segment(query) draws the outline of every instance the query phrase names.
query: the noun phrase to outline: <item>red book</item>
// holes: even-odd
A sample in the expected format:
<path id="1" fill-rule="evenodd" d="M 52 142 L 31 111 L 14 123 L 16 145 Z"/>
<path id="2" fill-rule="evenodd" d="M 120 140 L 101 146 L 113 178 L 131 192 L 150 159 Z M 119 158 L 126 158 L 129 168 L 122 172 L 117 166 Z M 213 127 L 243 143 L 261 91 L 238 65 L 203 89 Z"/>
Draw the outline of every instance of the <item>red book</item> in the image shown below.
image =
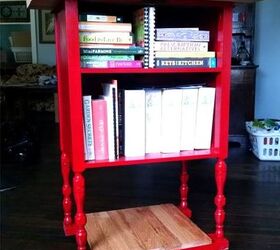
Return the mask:
<path id="1" fill-rule="evenodd" d="M 106 100 L 98 99 L 92 101 L 93 123 L 94 144 L 95 154 L 95 159 L 98 160 L 105 160 L 109 159 L 108 146 L 108 131 L 107 110 L 107 105 Z"/>

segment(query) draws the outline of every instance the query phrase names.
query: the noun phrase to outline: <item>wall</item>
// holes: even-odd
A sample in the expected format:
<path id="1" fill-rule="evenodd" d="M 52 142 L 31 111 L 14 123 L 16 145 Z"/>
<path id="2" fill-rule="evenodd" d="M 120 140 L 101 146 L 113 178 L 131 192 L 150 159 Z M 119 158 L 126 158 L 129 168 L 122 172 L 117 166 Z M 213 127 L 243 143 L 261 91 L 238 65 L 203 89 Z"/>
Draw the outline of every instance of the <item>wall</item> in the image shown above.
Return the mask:
<path id="1" fill-rule="evenodd" d="M 255 40 L 255 63 L 260 66 L 257 70 L 256 88 L 255 111 L 255 118 L 269 118 L 280 119 L 280 0 L 265 0 L 257 3 L 256 5 Z"/>
<path id="2" fill-rule="evenodd" d="M 36 11 L 36 38 L 37 44 L 36 48 L 37 52 L 37 63 L 42 64 L 54 65 L 56 64 L 55 59 L 55 44 L 53 43 L 40 43 L 39 40 L 39 22 L 38 11 Z"/>

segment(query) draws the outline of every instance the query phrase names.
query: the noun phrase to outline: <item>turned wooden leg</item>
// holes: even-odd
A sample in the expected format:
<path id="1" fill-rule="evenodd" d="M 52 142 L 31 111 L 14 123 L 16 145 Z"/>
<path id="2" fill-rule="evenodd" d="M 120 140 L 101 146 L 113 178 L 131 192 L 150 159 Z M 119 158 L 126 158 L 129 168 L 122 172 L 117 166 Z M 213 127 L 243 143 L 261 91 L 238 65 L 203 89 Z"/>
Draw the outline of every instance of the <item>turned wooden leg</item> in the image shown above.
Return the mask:
<path id="1" fill-rule="evenodd" d="M 182 161 L 181 174 L 181 178 L 180 194 L 181 198 L 180 207 L 179 207 L 180 209 L 186 216 L 191 217 L 191 211 L 188 207 L 187 199 L 188 197 L 188 182 L 189 176 L 187 172 L 187 163 L 186 161 Z"/>
<path id="2" fill-rule="evenodd" d="M 226 177 L 227 167 L 225 162 L 221 159 L 219 159 L 215 166 L 215 178 L 217 189 L 217 193 L 215 197 L 215 202 L 216 208 L 215 215 L 216 227 L 216 231 L 215 233 L 217 238 L 223 238 L 224 236 L 224 225 L 225 213 L 224 208 L 226 201 L 226 199 L 224 195 L 224 188 Z"/>
<path id="3" fill-rule="evenodd" d="M 85 230 L 86 218 L 84 211 L 84 207 L 85 187 L 85 182 L 84 178 L 81 173 L 75 173 L 73 179 L 73 185 L 74 197 L 76 205 L 75 225 L 76 227 L 76 236 L 77 250 L 86 250 L 87 239 L 87 235 Z"/>
<path id="4" fill-rule="evenodd" d="M 70 168 L 70 164 L 69 157 L 64 153 L 62 153 L 61 156 L 61 169 L 63 180 L 62 195 L 63 193 L 63 202 L 64 218 L 63 225 L 64 223 L 64 228 L 66 228 L 72 225 L 72 221 L 71 212 L 72 208 L 71 191 L 72 193 L 71 187 L 69 182 Z"/>

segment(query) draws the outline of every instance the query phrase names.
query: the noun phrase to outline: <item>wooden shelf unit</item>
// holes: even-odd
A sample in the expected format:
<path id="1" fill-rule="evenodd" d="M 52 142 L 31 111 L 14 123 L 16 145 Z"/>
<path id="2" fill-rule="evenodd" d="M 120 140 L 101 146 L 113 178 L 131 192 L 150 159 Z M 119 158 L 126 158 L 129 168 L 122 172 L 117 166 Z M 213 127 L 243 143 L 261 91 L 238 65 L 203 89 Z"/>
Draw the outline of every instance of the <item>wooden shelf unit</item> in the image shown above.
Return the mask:
<path id="1" fill-rule="evenodd" d="M 143 7 L 143 1 L 108 1 L 102 0 L 96 1 L 84 0 L 54 0 L 50 1 L 34 0 L 27 0 L 29 7 L 33 8 L 53 10 L 55 15 L 56 48 L 58 83 L 61 163 L 61 169 L 63 180 L 63 205 L 64 217 L 63 224 L 66 235 L 76 235 L 77 250 L 86 250 L 87 238 L 93 250 L 95 249 L 92 240 L 91 232 L 95 232 L 87 222 L 95 224 L 93 220 L 84 212 L 85 188 L 84 170 L 91 168 L 107 167 L 176 161 L 182 163 L 180 195 L 181 201 L 178 207 L 186 216 L 186 220 L 192 215 L 187 203 L 188 185 L 187 161 L 191 160 L 213 158 L 217 159 L 215 166 L 215 178 L 217 190 L 214 201 L 216 208 L 214 215 L 216 230 L 210 236 L 211 242 L 204 246 L 189 245 L 188 249 L 228 249 L 229 244 L 224 235 L 225 203 L 224 186 L 226 178 L 226 165 L 225 160 L 228 153 L 229 94 L 230 86 L 231 42 L 232 20 L 232 1 L 217 1 L 167 0 L 162 4 L 158 1 L 148 1 L 149 5 L 154 5 L 165 10 L 166 16 L 172 6 L 180 13 L 186 13 L 180 17 L 185 23 L 177 24 L 185 26 L 196 25 L 203 29 L 210 30 L 210 37 L 209 50 L 215 50 L 217 57 L 217 68 L 211 69 L 191 68 L 176 69 L 172 68 L 160 69 L 96 69 L 80 68 L 78 19 L 79 11 L 86 8 L 90 12 L 101 6 L 105 9 L 119 11 L 128 13 L 131 9 Z M 159 83 L 163 78 L 167 78 L 173 76 L 182 81 L 196 82 L 200 80 L 216 88 L 216 95 L 211 150 L 203 150 L 188 151 L 178 154 L 154 154 L 149 156 L 133 158 L 122 158 L 112 161 L 85 161 L 84 157 L 82 96 L 87 79 L 88 78 L 94 87 L 100 79 L 116 79 L 120 82 L 124 81 L 125 77 L 132 77 L 136 79 L 156 79 Z M 173 23 L 175 18 L 170 15 L 169 20 Z M 120 3 L 122 8 L 114 8 Z M 156 25 L 161 21 L 156 19 Z M 69 179 L 73 175 L 73 182 Z M 74 200 L 72 202 L 72 191 Z"/>

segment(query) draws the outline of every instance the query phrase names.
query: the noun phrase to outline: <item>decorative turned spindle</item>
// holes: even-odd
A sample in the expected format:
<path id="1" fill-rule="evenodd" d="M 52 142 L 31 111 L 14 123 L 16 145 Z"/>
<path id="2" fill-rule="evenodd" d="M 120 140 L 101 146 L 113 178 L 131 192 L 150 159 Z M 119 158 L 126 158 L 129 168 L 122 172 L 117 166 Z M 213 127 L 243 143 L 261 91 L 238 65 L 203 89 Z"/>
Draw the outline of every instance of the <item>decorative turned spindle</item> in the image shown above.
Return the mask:
<path id="1" fill-rule="evenodd" d="M 187 199 L 188 197 L 188 182 L 189 176 L 187 172 L 187 165 L 186 161 L 184 161 L 182 162 L 181 173 L 181 178 L 180 194 L 181 198 L 180 207 L 181 210 L 186 216 L 191 217 L 191 211 L 188 207 Z"/>
<path id="2" fill-rule="evenodd" d="M 71 194 L 72 192 L 69 180 L 70 170 L 70 163 L 69 158 L 66 153 L 62 153 L 61 156 L 61 169 L 63 180 L 62 192 L 63 196 L 63 200 L 64 220 L 64 226 L 70 226 L 72 223 L 72 219 L 71 215 L 72 205 Z"/>
<path id="3" fill-rule="evenodd" d="M 84 178 L 81 173 L 75 173 L 73 180 L 73 185 L 74 197 L 76 205 L 75 225 L 76 227 L 76 236 L 77 250 L 86 250 L 87 238 L 87 234 L 85 228 L 86 220 L 86 216 L 84 212 L 84 207 L 85 187 L 85 183 Z"/>
<path id="4" fill-rule="evenodd" d="M 226 199 L 224 195 L 224 187 L 226 178 L 227 168 L 225 161 L 221 159 L 219 159 L 216 164 L 215 167 L 215 178 L 217 189 L 217 193 L 215 197 L 215 201 L 216 209 L 215 213 L 216 229 L 216 237 L 219 238 L 223 238 L 224 236 L 224 224 L 225 214 L 224 207 L 226 203 Z"/>

